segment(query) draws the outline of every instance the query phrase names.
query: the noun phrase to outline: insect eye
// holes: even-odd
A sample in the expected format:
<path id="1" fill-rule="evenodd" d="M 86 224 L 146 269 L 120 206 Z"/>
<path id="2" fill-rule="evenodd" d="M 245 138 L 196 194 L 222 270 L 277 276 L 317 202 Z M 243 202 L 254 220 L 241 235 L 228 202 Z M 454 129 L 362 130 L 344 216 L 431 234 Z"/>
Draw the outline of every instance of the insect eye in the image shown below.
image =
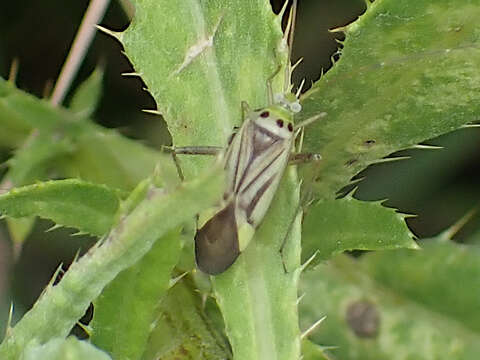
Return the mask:
<path id="1" fill-rule="evenodd" d="M 268 115 L 270 115 L 268 111 L 265 111 L 263 112 L 259 115 L 263 118 L 266 118 L 270 116 Z"/>
<path id="2" fill-rule="evenodd" d="M 292 123 L 288 123 L 288 129 L 291 133 L 293 131 L 293 127 Z"/>
<path id="3" fill-rule="evenodd" d="M 276 122 L 278 126 L 278 127 L 282 128 L 284 124 L 283 120 L 279 119 L 276 121 Z"/>

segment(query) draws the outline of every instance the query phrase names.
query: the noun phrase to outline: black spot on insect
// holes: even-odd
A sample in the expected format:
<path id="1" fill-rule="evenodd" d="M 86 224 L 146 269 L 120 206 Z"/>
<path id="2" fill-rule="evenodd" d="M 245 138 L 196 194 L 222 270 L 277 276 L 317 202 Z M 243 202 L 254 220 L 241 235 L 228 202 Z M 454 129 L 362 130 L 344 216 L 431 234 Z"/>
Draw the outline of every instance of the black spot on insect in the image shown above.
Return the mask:
<path id="1" fill-rule="evenodd" d="M 284 124 L 283 120 L 279 119 L 276 121 L 276 122 L 278 126 L 278 127 L 283 128 Z"/>
<path id="2" fill-rule="evenodd" d="M 371 146 L 375 144 L 376 142 L 375 140 L 371 139 L 364 141 L 364 144 L 367 146 Z"/>
<path id="3" fill-rule="evenodd" d="M 265 118 L 269 117 L 269 115 L 270 115 L 268 111 L 265 111 L 261 113 L 260 116 L 260 117 Z"/>
<path id="4" fill-rule="evenodd" d="M 346 321 L 351 329 L 355 334 L 357 336 L 361 338 L 373 338 L 377 336 L 380 325 L 380 316 L 375 304 L 366 300 L 360 300 L 352 303 L 347 307 L 346 314 Z"/>
<path id="5" fill-rule="evenodd" d="M 347 166 L 351 166 L 358 162 L 358 160 L 356 159 L 352 159 L 348 160 L 345 164 Z"/>
<path id="6" fill-rule="evenodd" d="M 293 132 L 293 127 L 292 123 L 288 123 L 288 130 L 291 132 Z"/>

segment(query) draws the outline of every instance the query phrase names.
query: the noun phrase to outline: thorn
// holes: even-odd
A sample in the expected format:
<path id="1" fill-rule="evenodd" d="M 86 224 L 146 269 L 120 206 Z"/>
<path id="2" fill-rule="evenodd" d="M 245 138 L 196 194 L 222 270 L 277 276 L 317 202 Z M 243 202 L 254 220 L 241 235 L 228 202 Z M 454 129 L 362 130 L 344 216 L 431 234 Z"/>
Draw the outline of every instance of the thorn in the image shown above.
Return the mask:
<path id="1" fill-rule="evenodd" d="M 418 144 L 411 147 L 413 149 L 418 149 L 433 150 L 444 149 L 444 147 L 442 146 L 428 145 Z"/>
<path id="2" fill-rule="evenodd" d="M 288 41 L 290 34 L 290 32 L 294 25 L 293 12 L 294 12 L 292 8 L 291 8 L 288 16 L 287 23 L 285 29 L 283 40 L 287 42 L 287 44 L 289 43 Z M 292 4 L 292 6 L 293 8 L 294 4 Z M 288 1 L 285 2 L 288 3 Z"/>
<path id="3" fill-rule="evenodd" d="M 480 127 L 480 123 L 476 123 L 474 124 L 466 124 L 461 126 L 461 128 L 478 128 Z"/>
<path id="4" fill-rule="evenodd" d="M 96 25 L 96 28 L 100 31 L 110 36 L 111 36 L 119 41 L 123 40 L 122 39 L 122 32 L 116 32 L 99 25 Z"/>
<path id="5" fill-rule="evenodd" d="M 317 249 L 314 254 L 303 264 L 300 267 L 300 272 L 303 272 L 310 264 L 315 259 L 319 252 Z"/>
<path id="6" fill-rule="evenodd" d="M 150 109 L 142 109 L 141 111 L 146 113 L 156 115 L 160 115 L 161 117 L 162 113 L 161 112 L 155 109 L 156 110 Z"/>
<path id="7" fill-rule="evenodd" d="M 93 331 L 92 327 L 82 323 L 79 321 L 77 321 L 76 325 L 78 325 L 88 336 L 90 338 L 93 332 Z"/>
<path id="8" fill-rule="evenodd" d="M 348 29 L 348 24 L 347 26 L 343 26 L 335 28 L 329 29 L 328 28 L 328 32 L 332 33 L 343 32 L 341 33 L 346 33 Z"/>
<path id="9" fill-rule="evenodd" d="M 44 231 L 46 232 L 50 232 L 63 227 L 63 226 L 58 224 L 54 224 L 53 226 L 46 230 Z"/>
<path id="10" fill-rule="evenodd" d="M 17 78 L 19 66 L 19 61 L 17 57 L 15 57 L 12 61 L 10 68 L 8 80 L 9 83 L 15 84 Z"/>
<path id="11" fill-rule="evenodd" d="M 296 305 L 298 306 L 301 301 L 302 301 L 306 294 L 307 293 L 303 293 L 302 295 L 297 298 Z"/>
<path id="12" fill-rule="evenodd" d="M 45 293 L 46 291 L 52 287 L 53 287 L 54 283 L 56 280 L 58 276 L 62 271 L 63 263 L 60 263 L 59 265 L 52 276 L 47 285 L 43 290 L 41 293 L 40 297 L 42 297 Z"/>
<path id="13" fill-rule="evenodd" d="M 170 279 L 169 286 L 169 288 L 171 288 L 176 284 L 184 277 L 189 273 L 187 272 L 185 272 L 179 276 L 175 277 L 177 278 Z"/>
<path id="14" fill-rule="evenodd" d="M 379 159 L 368 163 L 368 165 L 377 164 L 394 162 L 403 160 L 407 160 L 411 158 L 410 156 L 402 156 L 400 157 L 395 157 Z"/>
<path id="15" fill-rule="evenodd" d="M 300 84 L 295 95 L 298 100 L 299 98 L 305 83 L 306 79 L 304 77 Z"/>
<path id="16" fill-rule="evenodd" d="M 78 236 L 91 235 L 90 233 L 83 231 L 78 231 L 69 235 L 72 236 Z"/>
<path id="17" fill-rule="evenodd" d="M 71 264 L 73 265 L 73 264 L 77 262 L 80 255 L 80 249 L 78 249 L 77 252 L 76 252 Z"/>
<path id="18" fill-rule="evenodd" d="M 353 197 L 358 189 L 358 187 L 356 186 L 354 187 L 347 193 L 342 197 L 344 198 L 353 198 Z"/>
<path id="19" fill-rule="evenodd" d="M 326 318 L 326 316 L 324 316 L 321 318 L 313 324 L 305 331 L 301 334 L 301 340 L 302 340 L 311 334 Z"/>
<path id="20" fill-rule="evenodd" d="M 468 223 L 477 212 L 479 207 L 475 207 L 469 211 L 461 218 L 455 223 L 446 230 L 441 233 L 439 237 L 439 239 L 443 241 L 447 241 L 452 240 L 453 237 Z"/>
<path id="21" fill-rule="evenodd" d="M 121 73 L 122 76 L 129 77 L 141 77 L 142 75 L 141 73 L 133 72 L 124 72 L 126 73 Z"/>
<path id="22" fill-rule="evenodd" d="M 278 15 L 280 19 L 282 19 L 285 12 L 288 6 L 288 4 L 290 0 L 285 0 L 285 1 L 279 13 L 279 15 Z"/>
<path id="23" fill-rule="evenodd" d="M 291 68 L 291 72 L 293 72 L 300 64 L 301 63 L 303 62 L 304 58 L 302 57 L 300 57 L 295 64 L 293 64 Z"/>
<path id="24" fill-rule="evenodd" d="M 13 318 L 14 306 L 12 301 L 10 305 L 9 311 L 6 328 L 5 337 L 5 338 L 10 335 L 12 327 Z"/>
<path id="25" fill-rule="evenodd" d="M 355 185 L 359 183 L 365 179 L 367 177 L 361 177 L 354 180 L 351 180 L 349 184 L 347 185 L 350 186 Z"/>

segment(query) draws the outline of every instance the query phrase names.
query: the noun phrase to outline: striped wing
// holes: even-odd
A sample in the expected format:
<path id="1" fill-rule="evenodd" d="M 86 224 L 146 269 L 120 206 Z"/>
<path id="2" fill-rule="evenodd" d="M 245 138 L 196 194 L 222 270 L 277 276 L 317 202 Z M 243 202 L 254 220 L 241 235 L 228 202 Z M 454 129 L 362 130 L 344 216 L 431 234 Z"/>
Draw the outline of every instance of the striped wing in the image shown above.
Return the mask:
<path id="1" fill-rule="evenodd" d="M 232 141 L 227 153 L 225 166 L 229 187 L 226 194 L 232 194 L 236 198 L 237 208 L 237 221 L 246 221 L 254 227 L 258 226 L 265 214 L 272 200 L 288 161 L 291 148 L 292 136 L 285 137 L 278 134 L 250 119 L 246 121 Z"/>

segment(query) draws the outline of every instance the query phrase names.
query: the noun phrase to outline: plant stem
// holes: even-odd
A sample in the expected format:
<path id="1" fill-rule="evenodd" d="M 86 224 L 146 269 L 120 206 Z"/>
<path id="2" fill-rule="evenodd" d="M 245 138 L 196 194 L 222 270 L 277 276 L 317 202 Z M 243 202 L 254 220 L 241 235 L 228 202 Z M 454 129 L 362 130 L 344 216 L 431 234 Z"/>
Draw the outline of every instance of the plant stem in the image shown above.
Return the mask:
<path id="1" fill-rule="evenodd" d="M 110 0 L 91 0 L 76 36 L 70 51 L 60 73 L 59 77 L 55 85 L 50 101 L 54 105 L 58 105 L 63 101 L 68 90 L 92 41 L 96 30 L 95 26 L 103 17 Z"/>

